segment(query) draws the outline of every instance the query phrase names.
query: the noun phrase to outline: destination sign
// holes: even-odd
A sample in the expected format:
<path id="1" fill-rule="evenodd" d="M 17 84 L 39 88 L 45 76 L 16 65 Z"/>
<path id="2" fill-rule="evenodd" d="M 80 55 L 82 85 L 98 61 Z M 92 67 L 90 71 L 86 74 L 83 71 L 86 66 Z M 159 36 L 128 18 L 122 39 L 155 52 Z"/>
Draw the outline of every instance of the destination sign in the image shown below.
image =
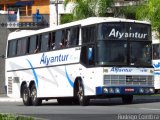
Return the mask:
<path id="1" fill-rule="evenodd" d="M 104 39 L 109 40 L 151 40 L 151 33 L 150 35 L 151 26 L 147 24 L 130 23 L 125 23 L 121 22 L 123 23 L 104 23 L 99 25 L 99 31 L 100 29 L 99 35 L 100 36 L 98 36 L 100 40 Z"/>

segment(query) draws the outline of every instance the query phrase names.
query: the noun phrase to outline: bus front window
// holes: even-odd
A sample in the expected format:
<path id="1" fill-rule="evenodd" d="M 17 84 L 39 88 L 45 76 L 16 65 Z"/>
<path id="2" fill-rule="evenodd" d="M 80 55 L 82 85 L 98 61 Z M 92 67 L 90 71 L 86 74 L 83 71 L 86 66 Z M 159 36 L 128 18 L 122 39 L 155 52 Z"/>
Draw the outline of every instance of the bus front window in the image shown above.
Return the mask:
<path id="1" fill-rule="evenodd" d="M 152 53 L 151 55 L 152 50 L 151 46 L 151 42 L 131 42 L 130 45 L 130 65 L 137 66 L 151 66 L 151 62 L 152 56 L 151 57 Z"/>
<path id="2" fill-rule="evenodd" d="M 97 65 L 126 65 L 127 63 L 127 42 L 125 41 L 113 41 L 101 40 L 103 41 L 98 41 L 97 47 L 96 62 Z"/>

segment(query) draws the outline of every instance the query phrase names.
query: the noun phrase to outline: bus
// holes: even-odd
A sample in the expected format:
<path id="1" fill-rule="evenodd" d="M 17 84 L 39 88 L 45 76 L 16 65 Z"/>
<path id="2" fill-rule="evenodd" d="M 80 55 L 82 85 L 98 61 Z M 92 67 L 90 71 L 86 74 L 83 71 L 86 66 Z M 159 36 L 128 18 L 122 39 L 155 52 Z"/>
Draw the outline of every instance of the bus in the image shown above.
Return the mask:
<path id="1" fill-rule="evenodd" d="M 24 105 L 35 105 L 33 106 L 41 105 L 43 100 L 57 99 L 59 104 L 78 104 L 83 106 L 88 105 L 91 99 L 107 98 L 118 97 L 122 98 L 122 102 L 125 104 L 131 104 L 133 100 L 133 95 L 143 95 L 154 94 L 154 84 L 152 62 L 152 51 L 151 30 L 151 26 L 148 22 L 108 17 L 91 17 L 86 19 L 81 20 L 53 27 L 37 30 L 23 30 L 10 33 L 8 37 L 5 67 L 6 73 L 6 81 L 7 95 L 11 97 L 22 98 Z"/>
<path id="2" fill-rule="evenodd" d="M 160 44 L 159 40 L 155 39 L 152 41 L 153 45 L 152 43 L 153 49 L 153 55 L 152 60 L 153 58 L 152 62 L 154 69 L 154 81 L 155 93 L 160 93 Z"/>

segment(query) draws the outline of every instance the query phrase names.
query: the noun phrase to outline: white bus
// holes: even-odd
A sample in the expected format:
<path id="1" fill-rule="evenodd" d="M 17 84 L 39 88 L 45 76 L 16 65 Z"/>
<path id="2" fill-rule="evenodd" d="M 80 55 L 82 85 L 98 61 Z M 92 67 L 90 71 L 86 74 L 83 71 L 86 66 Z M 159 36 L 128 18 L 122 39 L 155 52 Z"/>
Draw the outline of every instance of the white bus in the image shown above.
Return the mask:
<path id="1" fill-rule="evenodd" d="M 152 60 L 153 64 L 152 62 L 154 69 L 154 81 L 155 93 L 160 93 L 160 41 L 156 39 L 156 40 L 151 41 L 153 42 L 153 55 L 152 59 L 154 60 Z"/>
<path id="2" fill-rule="evenodd" d="M 55 27 L 32 31 L 26 30 L 13 32 L 9 35 L 6 56 L 6 77 L 7 95 L 11 97 L 22 97 L 24 105 L 41 105 L 42 100 L 57 99 L 59 104 L 71 104 L 73 103 L 82 105 L 88 105 L 90 99 L 101 98 L 118 97 L 122 98 L 123 103 L 128 104 L 133 102 L 133 95 L 140 95 L 153 94 L 154 90 L 152 60 L 152 55 L 151 26 L 148 22 L 131 20 L 116 18 L 106 18 L 92 17 L 83 20 L 61 25 Z"/>

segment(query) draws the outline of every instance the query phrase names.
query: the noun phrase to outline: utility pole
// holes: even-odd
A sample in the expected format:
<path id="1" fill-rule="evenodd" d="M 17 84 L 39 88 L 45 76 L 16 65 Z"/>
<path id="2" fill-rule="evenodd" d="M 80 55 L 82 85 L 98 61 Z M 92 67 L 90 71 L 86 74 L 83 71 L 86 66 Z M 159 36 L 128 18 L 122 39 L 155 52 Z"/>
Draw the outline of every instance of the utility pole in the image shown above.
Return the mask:
<path id="1" fill-rule="evenodd" d="M 57 0 L 55 0 L 56 13 L 57 19 L 56 17 L 57 21 L 57 25 L 58 25 L 58 21 L 59 23 L 58 18 L 58 5 L 59 1 Z"/>

